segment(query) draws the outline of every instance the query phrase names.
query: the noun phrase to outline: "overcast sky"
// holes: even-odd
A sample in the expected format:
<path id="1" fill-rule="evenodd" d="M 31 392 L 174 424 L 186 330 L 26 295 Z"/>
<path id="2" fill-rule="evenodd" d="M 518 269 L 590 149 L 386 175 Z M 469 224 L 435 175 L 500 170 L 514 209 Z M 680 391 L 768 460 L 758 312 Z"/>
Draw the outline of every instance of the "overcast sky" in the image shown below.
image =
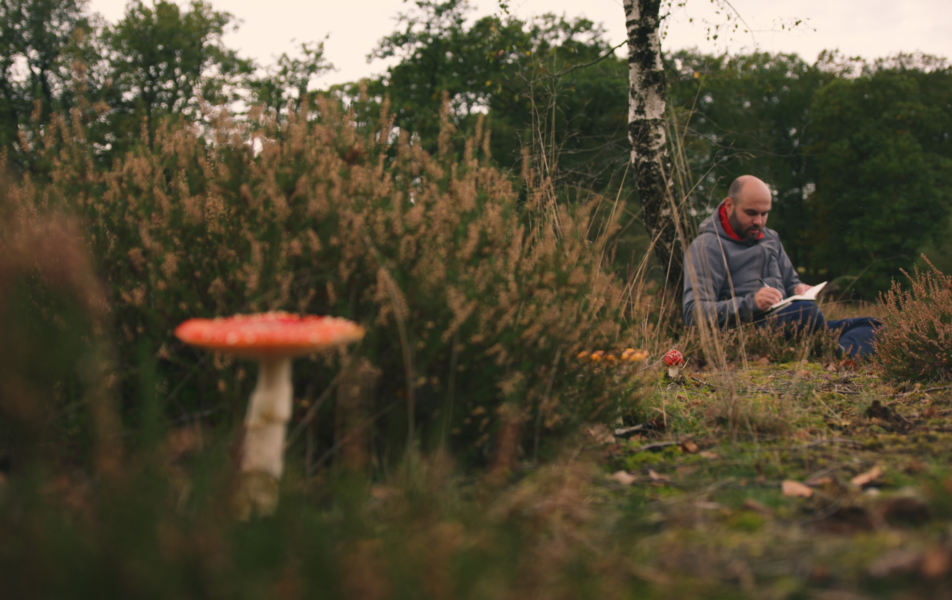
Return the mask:
<path id="1" fill-rule="evenodd" d="M 731 3 L 753 32 L 709 43 L 705 21 L 723 24 L 724 19 L 714 14 L 711 0 L 689 0 L 684 8 L 675 11 L 668 23 L 665 50 L 696 46 L 704 51 L 735 52 L 754 49 L 797 53 L 812 62 L 821 50 L 837 48 L 846 54 L 872 58 L 917 51 L 952 58 L 952 0 L 736 0 Z M 379 60 L 369 64 L 365 58 L 380 38 L 394 31 L 394 16 L 415 6 L 398 0 L 211 0 L 216 9 L 229 11 L 242 21 L 239 31 L 228 35 L 227 44 L 266 66 L 283 52 L 292 53 L 300 42 L 323 39 L 328 34 L 324 56 L 338 68 L 316 83 L 320 87 L 344 81 L 351 81 L 383 71 L 387 64 Z M 522 19 L 550 11 L 570 17 L 582 16 L 604 25 L 608 40 L 615 45 L 625 40 L 625 19 L 621 0 L 509 0 L 511 13 Z M 91 8 L 113 23 L 123 16 L 126 0 L 90 0 Z M 474 18 L 499 11 L 498 0 L 471 0 Z M 792 30 L 784 29 L 798 20 L 804 21 Z"/>

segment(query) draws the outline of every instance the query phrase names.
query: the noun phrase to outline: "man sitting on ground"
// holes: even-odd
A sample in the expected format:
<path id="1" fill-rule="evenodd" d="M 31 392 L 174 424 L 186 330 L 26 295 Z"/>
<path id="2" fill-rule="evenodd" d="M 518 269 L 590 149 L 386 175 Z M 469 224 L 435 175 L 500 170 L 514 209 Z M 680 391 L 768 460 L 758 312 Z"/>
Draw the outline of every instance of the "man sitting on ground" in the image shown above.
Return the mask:
<path id="1" fill-rule="evenodd" d="M 801 282 L 776 232 L 765 227 L 772 204 L 772 194 L 767 185 L 756 177 L 745 175 L 735 180 L 729 188 L 728 196 L 718 207 L 717 211 L 701 224 L 697 238 L 692 242 L 686 258 L 683 301 L 684 319 L 689 326 L 701 318 L 725 328 L 749 321 L 761 326 L 771 323 L 815 331 L 825 328 L 840 330 L 839 346 L 852 356 L 862 356 L 873 352 L 874 329 L 880 325 L 878 320 L 866 317 L 827 322 L 818 306 L 813 301 L 796 301 L 768 314 L 768 309 L 788 296 L 803 294 L 812 287 Z"/>

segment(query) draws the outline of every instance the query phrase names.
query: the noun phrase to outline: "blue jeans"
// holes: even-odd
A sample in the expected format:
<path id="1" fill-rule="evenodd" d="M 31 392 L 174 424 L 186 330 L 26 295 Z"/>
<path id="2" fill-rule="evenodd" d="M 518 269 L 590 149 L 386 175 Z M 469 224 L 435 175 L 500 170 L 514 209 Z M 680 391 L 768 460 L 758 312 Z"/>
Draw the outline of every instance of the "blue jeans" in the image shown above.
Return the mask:
<path id="1" fill-rule="evenodd" d="M 864 357 L 874 352 L 874 338 L 875 330 L 882 326 L 882 322 L 872 317 L 864 317 L 827 321 L 819 308 L 813 301 L 796 301 L 771 314 L 755 317 L 754 326 L 761 327 L 771 324 L 783 326 L 795 326 L 800 330 L 806 329 L 812 332 L 827 329 L 840 331 L 839 344 L 840 350 L 852 357 Z"/>

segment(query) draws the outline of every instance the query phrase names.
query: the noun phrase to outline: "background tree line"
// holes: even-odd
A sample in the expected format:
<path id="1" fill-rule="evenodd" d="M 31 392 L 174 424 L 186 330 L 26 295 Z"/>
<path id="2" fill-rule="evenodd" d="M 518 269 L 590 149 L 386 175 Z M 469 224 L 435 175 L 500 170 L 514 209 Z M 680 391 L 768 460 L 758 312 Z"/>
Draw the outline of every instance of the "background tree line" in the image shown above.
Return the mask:
<path id="1" fill-rule="evenodd" d="M 31 146 L 55 111 L 81 111 L 98 158 L 104 166 L 141 144 L 153 144 L 156 129 L 167 119 L 205 123 L 222 104 L 239 114 L 256 105 L 283 117 L 288 107 L 315 95 L 332 96 L 347 105 L 363 94 L 372 114 L 388 100 L 396 125 L 429 150 L 438 148 L 442 102 L 449 101 L 458 142 L 473 132 L 480 115 L 492 133 L 490 145 L 494 162 L 517 173 L 527 162 L 555 177 L 560 199 L 570 202 L 591 192 L 633 200 L 614 248 L 619 270 L 640 259 L 648 242 L 637 224 L 637 200 L 628 167 L 628 71 L 626 59 L 615 56 L 599 24 L 548 15 L 527 21 L 503 14 L 470 20 L 466 0 L 416 0 L 414 9 L 400 16 L 395 31 L 370 50 L 372 58 L 397 57 L 400 61 L 374 80 L 316 90 L 315 79 L 331 67 L 319 41 L 303 45 L 297 58 L 284 55 L 266 70 L 225 45 L 223 35 L 238 24 L 233 16 L 199 0 L 182 9 L 173 2 L 130 0 L 124 18 L 111 25 L 89 11 L 85 0 L 0 0 L 0 140 L 11 172 L 41 176 L 47 169 Z M 837 279 L 841 287 L 868 297 L 883 289 L 925 249 L 941 269 L 952 270 L 952 244 L 947 243 L 952 202 L 952 72 L 944 59 L 913 54 L 868 62 L 828 52 L 812 64 L 791 54 L 706 55 L 690 49 L 666 55 L 671 136 L 691 186 L 686 209 L 700 221 L 721 200 L 735 175 L 753 172 L 774 186 L 777 196 L 770 224 L 780 232 L 793 259 L 808 281 Z"/>

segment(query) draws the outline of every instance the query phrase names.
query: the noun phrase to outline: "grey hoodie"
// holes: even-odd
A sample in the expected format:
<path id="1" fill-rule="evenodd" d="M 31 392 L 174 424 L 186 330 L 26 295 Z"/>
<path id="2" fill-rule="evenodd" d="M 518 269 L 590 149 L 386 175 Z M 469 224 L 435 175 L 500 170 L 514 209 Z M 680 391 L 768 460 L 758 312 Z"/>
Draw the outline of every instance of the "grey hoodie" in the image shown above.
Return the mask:
<path id="1" fill-rule="evenodd" d="M 715 212 L 700 224 L 698 237 L 691 243 L 685 263 L 683 306 L 684 321 L 690 326 L 694 323 L 697 311 L 712 318 L 721 326 L 751 321 L 759 313 L 753 295 L 763 286 L 758 279 L 762 279 L 771 287 L 778 289 L 785 298 L 793 294 L 794 288 L 801 282 L 776 232 L 765 227 L 762 239 L 737 241 L 724 231 L 718 216 L 720 205 Z"/>

